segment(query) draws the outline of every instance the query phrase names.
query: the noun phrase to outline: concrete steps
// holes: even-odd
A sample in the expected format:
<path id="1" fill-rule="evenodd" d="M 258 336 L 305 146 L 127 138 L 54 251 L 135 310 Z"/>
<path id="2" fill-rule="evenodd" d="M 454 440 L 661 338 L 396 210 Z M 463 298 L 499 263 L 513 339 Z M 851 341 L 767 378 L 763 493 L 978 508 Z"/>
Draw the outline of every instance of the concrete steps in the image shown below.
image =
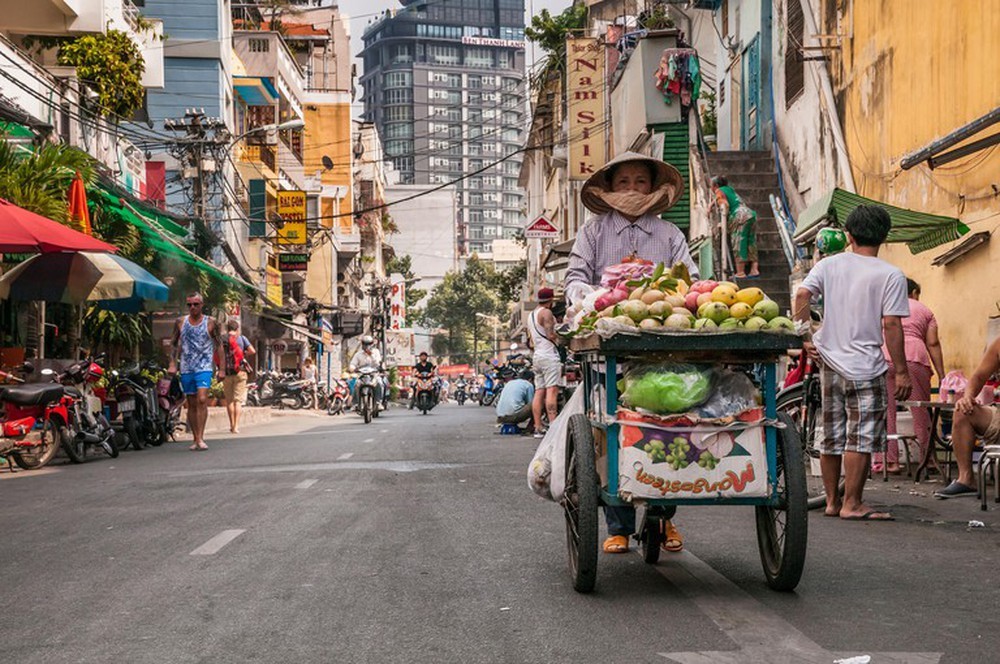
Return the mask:
<path id="1" fill-rule="evenodd" d="M 769 151 L 708 152 L 708 164 L 711 175 L 723 175 L 745 203 L 757 212 L 757 241 L 761 278 L 752 280 L 738 280 L 741 287 L 755 286 L 761 288 L 778 303 L 784 313 L 790 308 L 790 297 L 788 285 L 789 269 L 782 249 L 780 237 L 770 205 L 769 195 L 779 193 L 778 177 L 772 156 Z"/>

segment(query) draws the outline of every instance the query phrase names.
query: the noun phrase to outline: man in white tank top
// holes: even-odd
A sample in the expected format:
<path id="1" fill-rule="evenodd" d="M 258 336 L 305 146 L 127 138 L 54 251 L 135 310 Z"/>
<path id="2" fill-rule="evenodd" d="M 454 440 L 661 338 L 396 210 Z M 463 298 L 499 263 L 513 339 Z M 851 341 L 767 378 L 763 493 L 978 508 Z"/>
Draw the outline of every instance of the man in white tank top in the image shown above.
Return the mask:
<path id="1" fill-rule="evenodd" d="M 538 306 L 529 314 L 528 331 L 532 343 L 535 392 L 532 407 L 534 419 L 535 438 L 543 437 L 542 413 L 544 408 L 547 413 L 549 422 L 554 421 L 558 413 L 557 400 L 562 368 L 560 356 L 556 347 L 555 319 L 551 310 L 554 302 L 554 291 L 550 288 L 541 288 L 537 294 Z"/>

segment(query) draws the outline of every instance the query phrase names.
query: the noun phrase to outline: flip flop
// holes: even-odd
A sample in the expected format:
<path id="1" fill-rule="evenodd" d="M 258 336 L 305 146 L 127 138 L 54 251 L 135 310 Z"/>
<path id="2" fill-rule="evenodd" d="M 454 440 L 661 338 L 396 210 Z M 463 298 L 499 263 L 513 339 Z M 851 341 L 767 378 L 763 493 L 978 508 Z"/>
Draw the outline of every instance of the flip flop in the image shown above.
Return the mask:
<path id="1" fill-rule="evenodd" d="M 871 510 L 860 515 L 852 516 L 840 516 L 839 518 L 843 520 L 854 521 L 893 521 L 896 519 L 889 513 L 876 510 Z M 875 516 L 877 515 L 886 515 L 884 516 Z"/>
<path id="2" fill-rule="evenodd" d="M 683 550 L 683 537 L 677 528 L 671 523 L 665 528 L 665 538 L 661 544 L 661 548 L 665 551 L 670 552 L 679 552 Z"/>
<path id="3" fill-rule="evenodd" d="M 628 537 L 621 535 L 616 535 L 608 537 L 604 542 L 602 550 L 606 553 L 624 553 L 628 552 L 629 546 L 628 541 Z"/>
<path id="4" fill-rule="evenodd" d="M 190 451 L 197 451 L 199 450 L 199 446 L 196 444 L 192 444 L 189 448 Z"/>

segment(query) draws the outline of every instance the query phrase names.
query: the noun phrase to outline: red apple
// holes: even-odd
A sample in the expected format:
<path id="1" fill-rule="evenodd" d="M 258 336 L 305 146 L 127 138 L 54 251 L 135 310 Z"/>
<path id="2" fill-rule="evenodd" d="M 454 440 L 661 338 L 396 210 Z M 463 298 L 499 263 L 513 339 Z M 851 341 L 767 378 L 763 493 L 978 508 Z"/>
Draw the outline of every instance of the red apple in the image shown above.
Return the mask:
<path id="1" fill-rule="evenodd" d="M 700 293 L 696 291 L 689 291 L 685 297 L 685 307 L 692 312 L 696 312 L 698 307 L 697 301 Z"/>

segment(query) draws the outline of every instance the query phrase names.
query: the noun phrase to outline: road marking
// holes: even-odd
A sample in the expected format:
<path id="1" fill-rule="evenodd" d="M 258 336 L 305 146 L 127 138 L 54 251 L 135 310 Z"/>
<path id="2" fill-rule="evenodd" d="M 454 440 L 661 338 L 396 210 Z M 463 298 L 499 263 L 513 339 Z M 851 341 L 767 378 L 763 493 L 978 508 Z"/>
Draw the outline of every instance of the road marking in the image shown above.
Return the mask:
<path id="1" fill-rule="evenodd" d="M 662 657 L 680 664 L 761 664 L 782 661 L 792 661 L 805 664 L 828 664 L 836 659 L 866 654 L 871 655 L 873 662 L 897 664 L 938 664 L 943 653 L 917 652 L 851 652 L 845 653 L 828 651 L 753 598 L 721 574 L 688 551 L 676 554 L 670 554 L 667 563 L 655 566 L 656 570 L 687 597 L 723 632 L 736 644 L 738 650 L 667 653 L 657 653 Z"/>
<path id="2" fill-rule="evenodd" d="M 192 551 L 189 555 L 213 555 L 245 532 L 245 529 L 233 529 L 223 531 L 199 547 Z"/>
<path id="3" fill-rule="evenodd" d="M 380 433 L 387 433 L 390 431 L 387 429 L 384 429 L 380 430 Z"/>
<path id="4" fill-rule="evenodd" d="M 307 489 L 309 488 L 318 482 L 318 479 L 308 479 L 304 480 L 295 486 L 296 489 Z"/>
<path id="5" fill-rule="evenodd" d="M 465 467 L 469 464 L 407 460 L 397 461 L 345 462 L 332 462 L 305 464 L 294 464 L 283 466 L 270 464 L 265 466 L 258 466 L 193 470 L 178 472 L 162 473 L 169 477 L 188 477 L 238 473 L 247 474 L 293 472 L 313 472 L 331 470 L 382 470 L 394 472 L 414 472 L 426 470 L 439 470 Z"/>
<path id="6" fill-rule="evenodd" d="M 354 454 L 349 452 L 340 455 L 337 460 L 346 460 L 351 458 Z"/>
<path id="7" fill-rule="evenodd" d="M 375 439 L 373 438 L 369 438 L 364 440 L 363 439 L 363 443 L 370 443 L 374 442 Z"/>

